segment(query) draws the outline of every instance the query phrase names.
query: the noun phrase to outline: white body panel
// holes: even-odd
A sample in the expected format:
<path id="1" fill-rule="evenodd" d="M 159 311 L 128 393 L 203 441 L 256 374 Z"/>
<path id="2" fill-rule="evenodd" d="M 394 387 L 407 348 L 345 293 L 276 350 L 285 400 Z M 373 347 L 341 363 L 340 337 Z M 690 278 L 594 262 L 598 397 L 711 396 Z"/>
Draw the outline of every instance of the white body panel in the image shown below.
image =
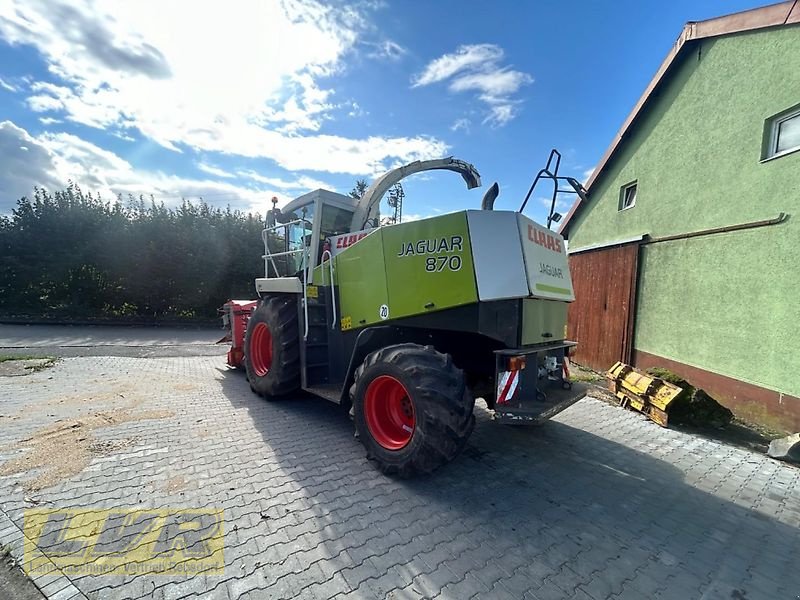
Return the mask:
<path id="1" fill-rule="evenodd" d="M 568 258 L 563 237 L 521 214 L 517 214 L 519 238 L 521 240 L 531 296 L 539 298 L 572 302 L 575 298 L 569 268 Z"/>
<path id="2" fill-rule="evenodd" d="M 338 193 L 323 189 L 318 189 L 307 193 L 289 202 L 282 208 L 282 212 L 289 213 L 297 210 L 301 207 L 306 206 L 318 200 L 351 210 L 355 209 L 357 200 L 347 196 Z"/>
<path id="3" fill-rule="evenodd" d="M 296 277 L 275 277 L 271 278 L 258 278 L 254 281 L 257 292 L 262 293 L 303 293 L 303 287 L 300 279 Z"/>
<path id="4" fill-rule="evenodd" d="M 574 300 L 574 296 L 564 240 L 560 235 L 540 225 L 522 214 L 510 211 L 471 211 L 467 212 L 467 218 L 479 299 L 483 301 L 525 297 L 529 297 L 570 302 Z"/>
<path id="5" fill-rule="evenodd" d="M 525 297 L 529 295 L 529 289 L 526 278 L 526 273 L 517 226 L 516 213 L 508 211 L 471 211 L 466 212 L 479 299 L 482 301 Z"/>

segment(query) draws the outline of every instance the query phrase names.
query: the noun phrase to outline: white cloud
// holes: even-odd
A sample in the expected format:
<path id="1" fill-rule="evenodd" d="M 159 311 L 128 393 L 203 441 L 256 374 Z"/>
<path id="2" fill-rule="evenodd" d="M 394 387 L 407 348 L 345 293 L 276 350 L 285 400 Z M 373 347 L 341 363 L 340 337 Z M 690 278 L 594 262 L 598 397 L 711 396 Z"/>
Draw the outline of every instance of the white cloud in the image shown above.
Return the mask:
<path id="1" fill-rule="evenodd" d="M 250 180 L 283 190 L 290 190 L 297 192 L 309 191 L 322 188 L 322 189 L 335 190 L 334 186 L 322 181 L 305 176 L 301 176 L 295 180 L 289 181 L 280 178 L 263 176 L 253 171 L 240 171 L 236 174 Z"/>
<path id="2" fill-rule="evenodd" d="M 458 47 L 454 53 L 444 55 L 430 62 L 421 74 L 412 79 L 413 87 L 419 87 L 443 81 L 464 70 L 482 69 L 487 65 L 495 65 L 503 56 L 503 51 L 499 46 L 492 44 L 479 44 L 477 45 L 463 45 Z"/>
<path id="3" fill-rule="evenodd" d="M 467 133 L 471 132 L 470 131 L 471 121 L 466 118 L 459 118 L 451 125 L 450 130 L 454 132 L 461 130 Z"/>
<path id="4" fill-rule="evenodd" d="M 3 159 L 0 163 L 0 214 L 9 212 L 18 198 L 26 195 L 30 196 L 34 186 L 52 187 L 64 184 L 55 176 L 52 153 L 24 130 L 9 121 L 2 121 L 0 125 L 0 155 Z"/>
<path id="5" fill-rule="evenodd" d="M 222 178 L 235 178 L 235 175 L 225 170 L 203 162 L 197 164 L 198 169 L 206 173 Z"/>
<path id="6" fill-rule="evenodd" d="M 533 79 L 528 75 L 518 71 L 506 69 L 467 74 L 455 79 L 450 86 L 451 90 L 457 92 L 472 90 L 480 91 L 482 95 L 490 98 L 507 96 L 516 92 L 523 84 L 530 83 Z"/>
<path id="7" fill-rule="evenodd" d="M 582 183 L 585 184 L 593 175 L 596 169 L 596 167 L 591 167 L 593 168 L 588 169 L 583 172 L 583 179 Z"/>
<path id="8" fill-rule="evenodd" d="M 483 122 L 500 126 L 505 124 L 512 120 L 516 116 L 517 112 L 514 104 L 510 103 L 497 103 L 490 106 L 489 112 Z"/>
<path id="9" fill-rule="evenodd" d="M 372 49 L 367 55 L 371 58 L 378 59 L 384 59 L 392 61 L 398 61 L 408 54 L 408 50 L 396 42 L 387 39 L 379 43 L 370 43 L 369 45 Z"/>
<path id="10" fill-rule="evenodd" d="M 282 205 L 292 198 L 277 187 L 260 186 L 252 188 L 211 180 L 183 178 L 156 171 L 137 170 L 129 163 L 115 154 L 71 134 L 61 133 L 33 136 L 10 121 L 0 122 L 0 154 L 5 158 L 0 163 L 0 214 L 9 212 L 19 197 L 31 195 L 35 185 L 52 191 L 61 189 L 71 180 L 81 185 L 87 191 L 100 192 L 107 200 L 119 196 L 154 196 L 157 201 L 163 200 L 167 205 L 177 205 L 183 198 L 195 200 L 201 197 L 216 205 L 230 204 L 235 209 L 263 212 L 269 208 L 269 199 L 276 195 Z"/>
<path id="11" fill-rule="evenodd" d="M 28 107 L 51 118 L 61 118 L 99 129 L 135 130 L 164 147 L 179 152 L 183 145 L 205 152 L 272 159 L 283 168 L 355 174 L 373 173 L 393 163 L 446 155 L 447 144 L 427 136 L 385 137 L 379 135 L 358 139 L 324 134 L 323 125 L 341 109 L 325 79 L 343 70 L 344 60 L 368 29 L 362 7 L 325 6 L 316 0 L 242 1 L 225 6 L 199 1 L 119 0 L 5 0 L 0 7 L 0 37 L 10 44 L 35 46 L 60 84 L 32 81 Z M 399 46 L 384 41 L 383 50 L 397 54 Z"/>
<path id="12" fill-rule="evenodd" d="M 355 118 L 359 118 L 370 114 L 362 108 L 357 102 L 353 101 L 346 105 L 350 107 L 348 114 L 347 112 L 348 117 Z"/>
<path id="13" fill-rule="evenodd" d="M 480 44 L 476 45 L 462 45 L 453 53 L 444 55 L 430 62 L 421 73 L 412 79 L 412 87 L 419 87 L 450 80 L 448 88 L 453 93 L 478 92 L 478 98 L 487 106 L 487 112 L 483 122 L 495 126 L 505 125 L 516 116 L 520 100 L 512 98 L 523 86 L 532 83 L 534 79 L 528 74 L 500 64 L 505 55 L 503 49 L 493 44 Z"/>
<path id="14" fill-rule="evenodd" d="M 9 92 L 15 93 L 19 91 L 19 88 L 0 77 L 0 88 L 4 89 Z"/>

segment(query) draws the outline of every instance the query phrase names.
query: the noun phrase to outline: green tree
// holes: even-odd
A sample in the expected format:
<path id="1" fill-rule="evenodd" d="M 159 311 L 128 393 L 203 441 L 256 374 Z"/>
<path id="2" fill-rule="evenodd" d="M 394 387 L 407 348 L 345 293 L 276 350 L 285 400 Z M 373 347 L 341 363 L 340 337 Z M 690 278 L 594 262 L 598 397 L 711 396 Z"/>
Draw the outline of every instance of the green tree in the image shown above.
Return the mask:
<path id="1" fill-rule="evenodd" d="M 389 189 L 386 196 L 391 215 L 386 217 L 382 220 L 382 224 L 393 224 L 402 222 L 402 205 L 405 194 L 402 184 L 399 182 Z M 366 180 L 358 179 L 349 194 L 351 198 L 359 199 L 363 197 L 369 187 L 369 185 Z"/>
<path id="2" fill-rule="evenodd" d="M 368 182 L 363 179 L 358 179 L 355 184 L 353 188 L 349 193 L 349 196 L 353 198 L 358 199 L 362 198 L 366 192 L 369 186 Z"/>
<path id="3" fill-rule="evenodd" d="M 52 193 L 39 189 L 34 189 L 33 198 L 21 198 L 9 217 L 0 217 L 0 312 L 7 315 L 162 319 L 175 317 L 196 318 L 214 317 L 219 306 L 230 297 L 248 298 L 253 296 L 253 279 L 263 273 L 261 230 L 263 226 L 260 215 L 213 207 L 202 201 L 195 203 L 184 201 L 178 208 L 169 208 L 151 198 L 118 197 L 114 203 L 84 192 L 71 182 L 65 189 Z"/>

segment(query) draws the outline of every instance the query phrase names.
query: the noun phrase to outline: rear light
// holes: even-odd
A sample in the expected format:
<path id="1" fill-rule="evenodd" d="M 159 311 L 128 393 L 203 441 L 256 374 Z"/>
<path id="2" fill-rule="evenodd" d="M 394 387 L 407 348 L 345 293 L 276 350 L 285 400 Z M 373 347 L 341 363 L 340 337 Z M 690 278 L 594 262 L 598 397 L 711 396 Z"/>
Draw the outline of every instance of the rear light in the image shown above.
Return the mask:
<path id="1" fill-rule="evenodd" d="M 515 356 L 509 357 L 508 362 L 508 371 L 516 371 L 523 370 L 526 365 L 526 358 L 523 354 L 523 356 Z"/>

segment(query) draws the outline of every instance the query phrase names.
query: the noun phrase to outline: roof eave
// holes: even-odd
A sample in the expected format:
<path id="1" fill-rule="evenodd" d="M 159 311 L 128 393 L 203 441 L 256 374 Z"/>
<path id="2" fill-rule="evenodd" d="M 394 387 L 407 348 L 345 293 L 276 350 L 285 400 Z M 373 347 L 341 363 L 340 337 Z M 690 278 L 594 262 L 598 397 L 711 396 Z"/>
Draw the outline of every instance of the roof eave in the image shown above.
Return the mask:
<path id="1" fill-rule="evenodd" d="M 767 28 L 800 23 L 800 0 L 790 0 L 780 3 L 697 22 L 687 22 L 672 47 L 619 130 L 615 135 L 584 187 L 590 193 L 593 184 L 604 169 L 655 90 L 661 83 L 664 77 L 684 47 L 690 41 Z M 568 234 L 568 227 L 571 220 L 583 204 L 579 198 L 571 208 L 559 229 L 559 233 L 563 235 Z"/>

